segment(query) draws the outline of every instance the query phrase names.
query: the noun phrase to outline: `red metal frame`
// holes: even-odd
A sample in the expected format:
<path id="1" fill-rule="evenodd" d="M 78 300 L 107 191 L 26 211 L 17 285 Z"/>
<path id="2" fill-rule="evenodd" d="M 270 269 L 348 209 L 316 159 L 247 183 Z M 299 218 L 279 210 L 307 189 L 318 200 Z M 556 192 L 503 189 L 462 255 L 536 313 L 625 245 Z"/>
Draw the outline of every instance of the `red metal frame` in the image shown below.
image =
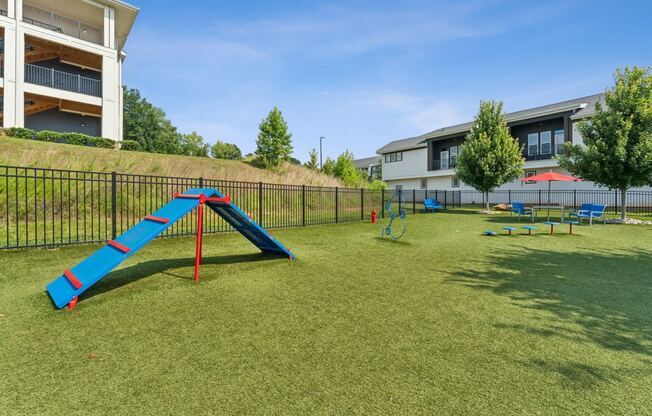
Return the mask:
<path id="1" fill-rule="evenodd" d="M 73 298 L 68 304 L 68 308 L 69 310 L 73 310 L 75 307 L 78 301 L 78 297 L 73 297 Z"/>
<path id="2" fill-rule="evenodd" d="M 203 223 L 203 211 L 204 205 L 203 201 L 198 205 L 197 228 L 196 251 L 195 266 L 194 279 L 197 283 L 199 279 L 199 270 L 201 262 L 202 250 Z"/>
<path id="3" fill-rule="evenodd" d="M 82 288 L 83 284 L 69 269 L 68 269 L 64 270 L 64 275 L 76 289 Z"/>
<path id="4" fill-rule="evenodd" d="M 129 253 L 131 250 L 130 248 L 124 245 L 113 240 L 108 240 L 107 243 L 109 245 L 116 248 L 121 251 L 125 253 Z"/>
<path id="5" fill-rule="evenodd" d="M 144 219 L 149 220 L 157 222 L 166 224 L 169 223 L 170 220 L 166 218 L 151 216 L 152 215 L 148 215 L 144 217 L 146 218 Z"/>

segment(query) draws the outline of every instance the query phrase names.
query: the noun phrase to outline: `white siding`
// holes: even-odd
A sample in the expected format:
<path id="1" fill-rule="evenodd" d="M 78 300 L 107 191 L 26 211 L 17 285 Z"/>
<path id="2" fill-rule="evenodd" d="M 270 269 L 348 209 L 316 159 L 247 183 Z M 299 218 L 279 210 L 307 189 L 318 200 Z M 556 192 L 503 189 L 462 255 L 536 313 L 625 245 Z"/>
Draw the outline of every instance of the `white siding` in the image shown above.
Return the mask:
<path id="1" fill-rule="evenodd" d="M 428 173 L 427 168 L 427 148 L 416 149 L 403 151 L 403 161 L 386 163 L 384 154 L 382 160 L 382 170 L 383 180 L 388 181 L 394 179 L 426 177 Z"/>

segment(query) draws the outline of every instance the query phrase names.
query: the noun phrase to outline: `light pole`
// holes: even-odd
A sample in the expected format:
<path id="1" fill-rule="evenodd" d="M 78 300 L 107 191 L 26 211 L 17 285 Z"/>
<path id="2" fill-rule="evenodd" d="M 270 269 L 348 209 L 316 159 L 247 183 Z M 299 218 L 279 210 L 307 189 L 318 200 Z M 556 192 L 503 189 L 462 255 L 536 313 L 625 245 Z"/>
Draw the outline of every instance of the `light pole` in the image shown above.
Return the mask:
<path id="1" fill-rule="evenodd" d="M 322 136 L 320 138 L 320 149 L 319 153 L 320 161 L 320 170 L 323 170 L 322 155 L 322 141 L 326 138 Z"/>

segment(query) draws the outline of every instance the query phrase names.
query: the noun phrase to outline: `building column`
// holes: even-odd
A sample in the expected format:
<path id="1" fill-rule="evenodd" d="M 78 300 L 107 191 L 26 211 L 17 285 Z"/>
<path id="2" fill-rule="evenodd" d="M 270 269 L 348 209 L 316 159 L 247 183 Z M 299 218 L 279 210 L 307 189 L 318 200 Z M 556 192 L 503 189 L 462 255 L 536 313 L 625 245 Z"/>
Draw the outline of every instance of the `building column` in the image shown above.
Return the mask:
<path id="1" fill-rule="evenodd" d="M 120 100 L 119 93 L 119 63 L 117 53 L 109 55 L 104 55 L 102 63 L 102 117 L 101 121 L 102 131 L 102 137 L 109 138 L 115 140 L 120 140 L 119 123 L 121 109 L 119 107 Z"/>
<path id="2" fill-rule="evenodd" d="M 115 44 L 116 40 L 115 31 L 115 9 L 109 6 L 104 6 L 104 12 L 103 27 L 104 39 L 103 44 L 104 46 L 113 49 L 117 49 Z"/>
<path id="3" fill-rule="evenodd" d="M 3 127 L 24 127 L 24 93 L 23 89 L 24 69 L 24 35 L 18 27 L 18 23 L 22 18 L 22 0 L 8 0 L 7 13 L 8 17 L 18 19 L 5 27 L 4 50 L 4 88 L 3 97 L 4 101 L 3 118 Z"/>

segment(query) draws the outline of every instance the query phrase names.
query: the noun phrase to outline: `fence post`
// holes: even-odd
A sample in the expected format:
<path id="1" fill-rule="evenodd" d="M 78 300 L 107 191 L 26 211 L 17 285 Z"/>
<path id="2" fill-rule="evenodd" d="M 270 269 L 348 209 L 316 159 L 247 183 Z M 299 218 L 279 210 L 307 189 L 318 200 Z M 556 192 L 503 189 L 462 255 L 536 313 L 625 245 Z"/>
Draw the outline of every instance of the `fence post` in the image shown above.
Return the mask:
<path id="1" fill-rule="evenodd" d="M 259 223 L 262 228 L 263 224 L 263 182 L 259 182 L 259 187 L 258 191 L 259 195 L 258 202 L 258 215 Z"/>
<path id="2" fill-rule="evenodd" d="M 339 196 L 339 188 L 337 187 L 335 187 L 335 223 L 338 223 L 339 218 L 338 217 Z"/>
<path id="3" fill-rule="evenodd" d="M 444 209 L 447 210 L 447 195 L 448 191 L 444 191 Z"/>
<path id="4" fill-rule="evenodd" d="M 574 189 L 573 192 L 573 206 L 576 210 L 577 206 L 577 189 Z"/>
<path id="5" fill-rule="evenodd" d="M 203 177 L 199 177 L 198 180 L 199 188 L 203 188 L 204 186 L 204 179 Z"/>
<path id="6" fill-rule="evenodd" d="M 508 191 L 508 202 L 510 206 L 512 202 L 511 192 L 511 189 L 509 190 Z"/>
<path id="7" fill-rule="evenodd" d="M 305 185 L 302 185 L 302 226 L 305 226 L 306 224 L 306 200 Z"/>
<path id="8" fill-rule="evenodd" d="M 413 189 L 412 202 L 412 206 L 413 214 L 417 213 L 416 212 L 416 189 Z"/>
<path id="9" fill-rule="evenodd" d="M 383 187 L 381 190 L 381 218 L 384 218 L 384 214 L 385 198 L 385 190 Z"/>
<path id="10" fill-rule="evenodd" d="M 111 230 L 112 239 L 115 239 L 117 235 L 117 201 L 116 178 L 117 175 L 115 171 L 111 171 L 111 220 L 112 232 Z"/>
<path id="11" fill-rule="evenodd" d="M 618 212 L 618 191 L 616 190 L 614 190 L 614 214 L 617 214 Z"/>
<path id="12" fill-rule="evenodd" d="M 364 221 L 364 188 L 361 188 L 361 221 Z"/>
<path id="13" fill-rule="evenodd" d="M 538 205 L 541 205 L 541 189 L 539 189 L 538 192 Z"/>

